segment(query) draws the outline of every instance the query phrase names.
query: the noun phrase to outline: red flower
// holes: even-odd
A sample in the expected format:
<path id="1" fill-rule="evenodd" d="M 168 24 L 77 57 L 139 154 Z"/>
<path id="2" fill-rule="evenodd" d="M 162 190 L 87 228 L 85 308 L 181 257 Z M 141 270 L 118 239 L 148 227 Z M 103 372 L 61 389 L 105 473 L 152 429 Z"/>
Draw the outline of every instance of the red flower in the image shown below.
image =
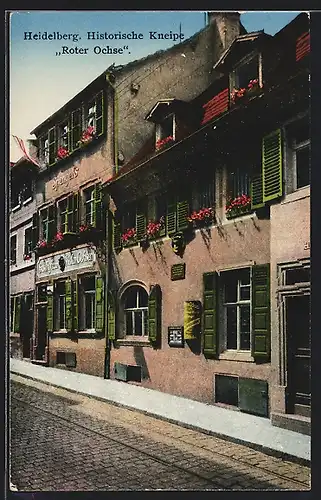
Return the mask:
<path id="1" fill-rule="evenodd" d="M 68 150 L 64 147 L 59 147 L 57 153 L 57 155 L 58 159 L 62 159 L 68 156 L 69 154 Z"/>
<path id="2" fill-rule="evenodd" d="M 163 139 L 159 139 L 156 143 L 156 149 L 158 149 L 165 145 L 166 144 L 174 140 L 173 137 L 174 136 L 169 136 Z"/>
<path id="3" fill-rule="evenodd" d="M 36 246 L 36 248 L 43 248 L 47 247 L 47 241 L 45 240 L 39 240 Z"/>
<path id="4" fill-rule="evenodd" d="M 134 228 L 130 228 L 132 229 L 127 229 L 124 234 L 123 232 L 122 238 L 122 241 L 127 241 L 132 238 L 136 235 L 136 229 Z"/>

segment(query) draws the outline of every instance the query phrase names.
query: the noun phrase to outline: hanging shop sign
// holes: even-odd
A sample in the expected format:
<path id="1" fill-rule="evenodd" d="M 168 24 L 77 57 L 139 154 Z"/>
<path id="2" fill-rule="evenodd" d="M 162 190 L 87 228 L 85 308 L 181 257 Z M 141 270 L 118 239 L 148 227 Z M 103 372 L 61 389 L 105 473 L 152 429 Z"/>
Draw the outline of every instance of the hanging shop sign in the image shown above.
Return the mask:
<path id="1" fill-rule="evenodd" d="M 77 269 L 91 268 L 96 261 L 96 251 L 91 247 L 88 246 L 75 249 L 67 250 L 51 256 L 45 257 L 40 257 L 38 261 L 36 273 L 37 279 L 59 275 L 63 272 L 66 273 L 79 270 Z"/>
<path id="2" fill-rule="evenodd" d="M 168 343 L 170 347 L 184 347 L 184 331 L 183 326 L 169 326 L 168 329 Z"/>
<path id="3" fill-rule="evenodd" d="M 201 326 L 201 303 L 198 301 L 185 301 L 184 304 L 184 325 L 185 339 L 195 339 L 199 337 Z"/>
<path id="4" fill-rule="evenodd" d="M 175 264 L 171 266 L 171 279 L 172 281 L 185 279 L 185 263 L 178 263 L 180 264 Z"/>

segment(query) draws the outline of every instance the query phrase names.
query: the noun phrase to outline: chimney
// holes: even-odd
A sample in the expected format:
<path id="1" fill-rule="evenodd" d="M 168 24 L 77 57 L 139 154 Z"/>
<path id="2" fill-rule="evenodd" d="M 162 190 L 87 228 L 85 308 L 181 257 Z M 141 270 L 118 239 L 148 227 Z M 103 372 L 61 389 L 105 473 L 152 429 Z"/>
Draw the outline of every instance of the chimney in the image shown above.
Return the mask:
<path id="1" fill-rule="evenodd" d="M 216 24 L 217 29 L 220 40 L 222 44 L 223 50 L 226 50 L 237 36 L 239 36 L 241 31 L 240 16 L 240 12 L 234 12 L 231 11 L 227 12 L 207 12 L 208 20 L 208 24 Z"/>

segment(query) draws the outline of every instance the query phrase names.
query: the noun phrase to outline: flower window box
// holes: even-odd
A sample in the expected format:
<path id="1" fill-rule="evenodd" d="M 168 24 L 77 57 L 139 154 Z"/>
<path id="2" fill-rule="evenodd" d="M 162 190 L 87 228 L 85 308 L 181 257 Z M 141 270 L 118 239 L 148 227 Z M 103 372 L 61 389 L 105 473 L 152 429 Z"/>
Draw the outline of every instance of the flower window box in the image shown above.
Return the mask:
<path id="1" fill-rule="evenodd" d="M 81 137 L 77 144 L 79 146 L 85 146 L 93 141 L 96 137 L 96 132 L 94 127 L 92 126 L 88 126 L 82 133 Z"/>
<path id="2" fill-rule="evenodd" d="M 69 152 L 67 148 L 63 147 L 59 147 L 57 151 L 57 154 L 56 161 L 60 161 L 60 160 L 64 159 L 69 156 Z"/>
<path id="3" fill-rule="evenodd" d="M 254 79 L 249 81 L 247 87 L 241 88 L 234 88 L 230 95 L 231 101 L 232 104 L 236 104 L 240 102 L 240 101 L 244 101 L 243 102 L 257 94 L 261 91 L 261 86 L 260 88 L 258 79 Z"/>
<path id="4" fill-rule="evenodd" d="M 168 136 L 162 139 L 158 139 L 156 142 L 156 150 L 158 150 L 163 149 L 166 145 L 166 147 L 170 145 L 170 144 L 174 142 L 174 140 L 173 136 Z"/>
<path id="5" fill-rule="evenodd" d="M 123 233 L 121 237 L 122 241 L 124 247 L 129 246 L 130 246 L 136 243 L 136 230 L 135 228 L 131 228 L 129 229 L 128 229 Z"/>
<path id="6" fill-rule="evenodd" d="M 165 223 L 165 217 L 163 216 L 158 220 L 160 221 L 149 221 L 148 225 L 147 226 L 146 235 L 148 239 L 155 239 L 160 236 L 161 231 L 164 229 Z"/>
<path id="7" fill-rule="evenodd" d="M 230 201 L 226 206 L 226 217 L 227 219 L 231 219 L 237 217 L 239 217 L 246 214 L 251 213 L 252 209 L 251 208 L 251 200 L 250 196 L 244 194 L 242 195 L 237 197 L 231 200 Z"/>
<path id="8" fill-rule="evenodd" d="M 188 220 L 195 228 L 201 227 L 208 226 L 212 224 L 214 219 L 214 212 L 212 207 L 207 207 L 209 208 L 203 208 L 198 211 L 194 211 L 189 215 Z"/>

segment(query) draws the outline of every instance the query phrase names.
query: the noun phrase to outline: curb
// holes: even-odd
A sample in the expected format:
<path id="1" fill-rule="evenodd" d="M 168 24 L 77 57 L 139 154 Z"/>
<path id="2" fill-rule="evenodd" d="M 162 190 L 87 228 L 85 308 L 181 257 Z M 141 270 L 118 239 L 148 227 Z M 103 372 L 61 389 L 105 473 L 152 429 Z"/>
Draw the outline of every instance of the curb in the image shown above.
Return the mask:
<path id="1" fill-rule="evenodd" d="M 131 411 L 135 411 L 148 416 L 177 425 L 182 427 L 200 432 L 204 434 L 219 438 L 226 441 L 242 445 L 271 456 L 309 467 L 311 466 L 311 459 L 307 459 L 255 443 L 254 443 L 206 429 L 203 428 L 196 425 L 190 424 L 155 413 L 151 410 L 142 410 L 126 404 L 117 402 L 107 397 L 102 397 L 88 394 L 79 390 L 66 388 L 56 383 L 48 382 L 32 376 L 22 374 L 12 368 L 11 372 L 23 378 L 31 379 L 50 386 L 56 387 L 100 401 L 111 404 L 118 407 L 124 408 Z"/>

